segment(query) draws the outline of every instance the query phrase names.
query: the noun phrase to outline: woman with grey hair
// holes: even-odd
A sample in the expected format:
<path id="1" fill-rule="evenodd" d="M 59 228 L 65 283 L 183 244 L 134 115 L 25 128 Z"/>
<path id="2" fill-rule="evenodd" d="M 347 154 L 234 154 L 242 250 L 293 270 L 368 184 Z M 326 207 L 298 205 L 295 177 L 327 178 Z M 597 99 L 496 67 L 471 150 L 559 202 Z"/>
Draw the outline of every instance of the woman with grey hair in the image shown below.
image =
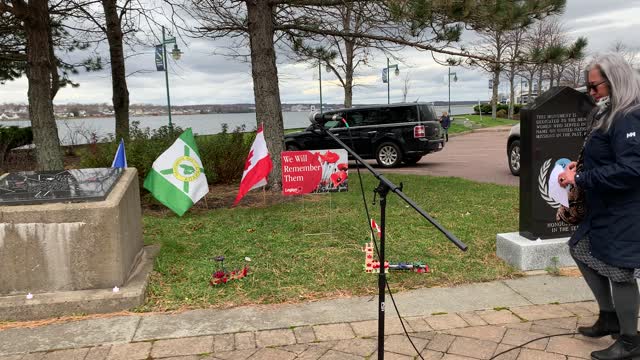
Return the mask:
<path id="1" fill-rule="evenodd" d="M 573 162 L 557 177 L 561 186 L 577 186 L 585 191 L 586 215 L 569 241 L 570 251 L 579 268 L 596 299 L 600 310 L 599 317 L 593 326 L 577 328 L 580 333 L 588 337 L 599 337 L 610 335 L 618 339 L 609 348 L 591 353 L 594 360 L 620 360 L 640 357 L 640 337 L 637 332 L 640 296 L 636 279 L 640 277 L 640 76 L 619 54 L 607 54 L 595 58 L 589 66 L 587 89 L 598 105 L 592 129 L 587 136 L 583 150 L 581 166 Z"/>

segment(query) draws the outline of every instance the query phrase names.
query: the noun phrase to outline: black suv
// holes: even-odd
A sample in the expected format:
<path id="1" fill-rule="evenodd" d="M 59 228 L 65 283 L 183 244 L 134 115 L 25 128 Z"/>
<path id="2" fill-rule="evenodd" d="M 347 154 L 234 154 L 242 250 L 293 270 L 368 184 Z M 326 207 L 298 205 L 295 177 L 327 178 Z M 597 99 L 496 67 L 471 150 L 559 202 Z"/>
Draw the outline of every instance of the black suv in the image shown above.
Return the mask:
<path id="1" fill-rule="evenodd" d="M 323 113 L 327 119 L 333 115 L 345 119 L 350 128 L 350 134 L 343 121 L 328 121 L 325 126 L 346 144 L 352 147 L 364 159 L 375 159 L 381 167 L 396 167 L 402 162 L 411 165 L 416 163 L 426 154 L 442 150 L 445 144 L 443 131 L 431 107 L 423 103 L 406 103 L 397 104 L 365 107 L 349 108 Z M 285 135 L 285 146 L 287 150 L 315 150 L 340 148 L 336 142 L 328 136 L 322 134 L 311 126 L 304 131 Z"/>

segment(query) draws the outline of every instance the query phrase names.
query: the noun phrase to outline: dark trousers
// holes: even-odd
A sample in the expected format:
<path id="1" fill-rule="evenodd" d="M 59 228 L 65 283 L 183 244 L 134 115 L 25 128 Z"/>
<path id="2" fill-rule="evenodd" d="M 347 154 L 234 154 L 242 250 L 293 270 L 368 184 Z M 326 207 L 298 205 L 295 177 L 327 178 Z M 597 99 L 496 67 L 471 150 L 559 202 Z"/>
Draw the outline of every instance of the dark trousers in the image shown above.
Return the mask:
<path id="1" fill-rule="evenodd" d="M 592 291 L 601 311 L 615 311 L 620 324 L 621 334 L 626 335 L 635 335 L 637 330 L 638 320 L 638 315 L 640 304 L 640 296 L 637 282 L 634 280 L 630 282 L 617 282 L 611 281 L 606 277 L 599 274 L 598 272 L 574 257 L 576 263 L 585 280 Z"/>
<path id="2" fill-rule="evenodd" d="M 448 128 L 443 128 L 445 136 L 445 141 L 448 142 Z"/>

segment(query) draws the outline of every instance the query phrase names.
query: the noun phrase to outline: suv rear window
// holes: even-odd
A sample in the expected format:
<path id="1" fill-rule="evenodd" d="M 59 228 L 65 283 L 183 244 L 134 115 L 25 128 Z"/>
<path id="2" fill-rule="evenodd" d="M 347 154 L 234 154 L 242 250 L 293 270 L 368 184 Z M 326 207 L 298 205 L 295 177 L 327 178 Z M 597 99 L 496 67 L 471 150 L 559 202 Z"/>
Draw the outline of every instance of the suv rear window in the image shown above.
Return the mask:
<path id="1" fill-rule="evenodd" d="M 436 116 L 435 115 L 432 109 L 427 105 L 421 105 L 419 106 L 420 110 L 420 115 L 421 121 L 435 121 Z"/>
<path id="2" fill-rule="evenodd" d="M 416 106 L 404 106 L 402 107 L 394 107 L 390 108 L 390 117 L 389 122 L 393 123 L 397 123 L 416 122 L 418 121 L 417 111 Z"/>

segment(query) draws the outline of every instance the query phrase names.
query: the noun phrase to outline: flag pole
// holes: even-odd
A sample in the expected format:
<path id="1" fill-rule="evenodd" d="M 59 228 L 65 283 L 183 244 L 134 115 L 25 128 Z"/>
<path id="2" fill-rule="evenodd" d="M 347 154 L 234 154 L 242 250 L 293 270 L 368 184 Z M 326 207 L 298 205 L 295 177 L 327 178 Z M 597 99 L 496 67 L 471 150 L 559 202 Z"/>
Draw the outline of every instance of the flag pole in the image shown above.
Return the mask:
<path id="1" fill-rule="evenodd" d="M 263 191 L 263 206 L 267 207 L 266 206 L 266 185 L 263 185 L 262 189 Z M 261 121 L 261 126 L 260 126 L 263 132 L 263 137 L 264 135 L 264 123 L 265 122 Z"/>

